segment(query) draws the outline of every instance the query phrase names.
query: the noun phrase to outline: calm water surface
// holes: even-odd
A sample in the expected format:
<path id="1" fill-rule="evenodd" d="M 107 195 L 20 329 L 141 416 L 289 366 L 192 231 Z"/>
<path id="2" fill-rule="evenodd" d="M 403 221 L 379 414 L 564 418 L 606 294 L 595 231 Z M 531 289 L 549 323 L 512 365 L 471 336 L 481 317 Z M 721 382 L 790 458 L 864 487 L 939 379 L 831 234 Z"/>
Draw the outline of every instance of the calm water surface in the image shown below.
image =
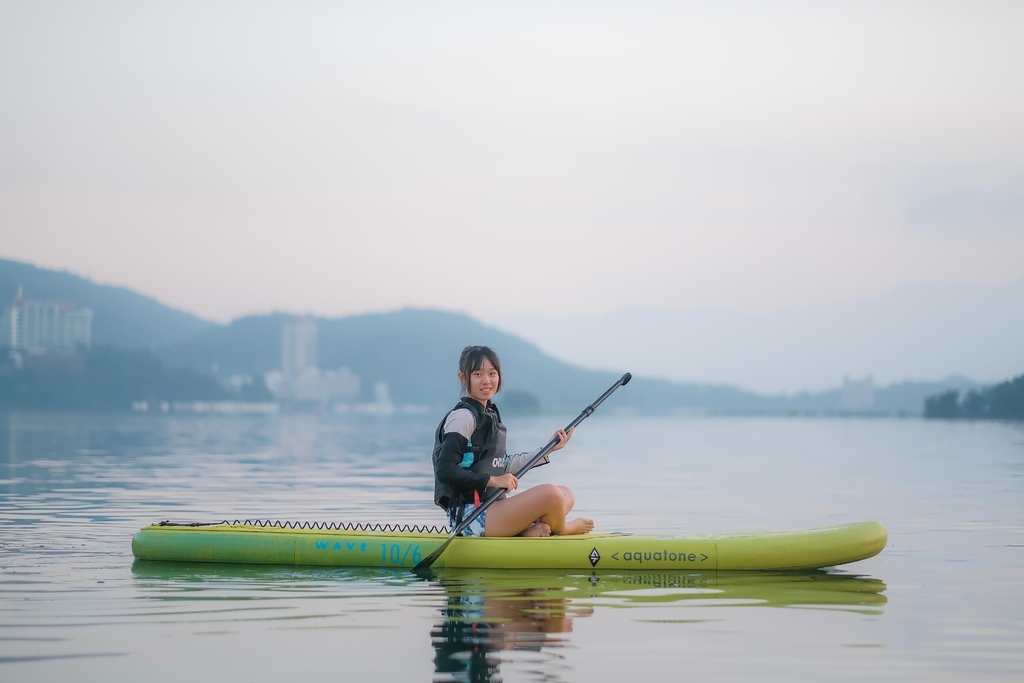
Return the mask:
<path id="1" fill-rule="evenodd" d="M 1024 425 L 875 419 L 744 418 L 636 418 L 605 411 L 587 420 L 552 465 L 530 472 L 523 484 L 555 481 L 575 488 L 579 512 L 597 520 L 599 530 L 679 534 L 794 529 L 876 519 L 889 528 L 889 546 L 875 558 L 820 573 L 589 573 L 445 571 L 426 581 L 403 571 L 133 563 L 129 541 L 139 527 L 158 520 L 199 521 L 246 519 L 444 524 L 442 513 L 433 507 L 429 453 L 436 416 L 379 418 L 301 415 L 249 417 L 116 416 L 0 414 L 0 681 L 152 681 L 213 680 L 482 681 L 761 680 L 1004 681 L 1024 679 Z M 572 415 L 509 420 L 511 448 L 524 451 L 542 445 Z"/>

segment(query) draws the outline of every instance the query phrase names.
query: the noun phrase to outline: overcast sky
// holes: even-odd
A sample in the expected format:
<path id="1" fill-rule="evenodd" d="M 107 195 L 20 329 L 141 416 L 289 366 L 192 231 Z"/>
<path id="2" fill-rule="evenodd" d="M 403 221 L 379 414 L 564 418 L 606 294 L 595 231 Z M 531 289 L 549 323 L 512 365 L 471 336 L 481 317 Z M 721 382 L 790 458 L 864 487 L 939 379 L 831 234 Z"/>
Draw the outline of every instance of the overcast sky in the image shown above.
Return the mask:
<path id="1" fill-rule="evenodd" d="M 986 1 L 630 2 L 216 2 L 0 1 L 0 256 L 80 273 L 104 283 L 121 285 L 222 323 L 245 314 L 282 310 L 332 316 L 416 306 L 463 312 L 485 322 L 518 312 L 597 314 L 637 306 L 684 310 L 711 305 L 758 313 L 872 298 L 908 281 L 1008 283 L 1024 273 L 1024 3 Z"/>

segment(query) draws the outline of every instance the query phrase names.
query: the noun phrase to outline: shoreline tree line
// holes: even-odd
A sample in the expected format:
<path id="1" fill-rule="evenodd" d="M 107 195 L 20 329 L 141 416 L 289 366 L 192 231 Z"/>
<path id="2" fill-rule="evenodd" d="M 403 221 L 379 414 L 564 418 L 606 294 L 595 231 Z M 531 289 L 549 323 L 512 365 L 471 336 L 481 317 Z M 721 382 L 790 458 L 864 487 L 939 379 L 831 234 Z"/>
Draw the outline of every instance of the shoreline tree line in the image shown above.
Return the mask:
<path id="1" fill-rule="evenodd" d="M 274 399 L 261 380 L 236 392 L 224 387 L 215 377 L 187 368 L 169 368 L 148 349 L 119 349 L 104 345 L 95 345 L 90 349 L 71 354 L 47 354 L 34 357 L 25 355 L 17 363 L 9 349 L 0 349 L 0 411 L 21 410 L 43 410 L 128 411 L 135 402 L 144 400 L 156 405 L 161 401 L 218 401 L 222 400 L 269 401 Z"/>
<path id="2" fill-rule="evenodd" d="M 933 395 L 925 399 L 924 417 L 931 419 L 958 419 L 981 420 L 985 419 L 1006 420 L 1024 420 L 1024 374 L 1013 379 L 980 389 L 963 392 L 952 390 Z"/>

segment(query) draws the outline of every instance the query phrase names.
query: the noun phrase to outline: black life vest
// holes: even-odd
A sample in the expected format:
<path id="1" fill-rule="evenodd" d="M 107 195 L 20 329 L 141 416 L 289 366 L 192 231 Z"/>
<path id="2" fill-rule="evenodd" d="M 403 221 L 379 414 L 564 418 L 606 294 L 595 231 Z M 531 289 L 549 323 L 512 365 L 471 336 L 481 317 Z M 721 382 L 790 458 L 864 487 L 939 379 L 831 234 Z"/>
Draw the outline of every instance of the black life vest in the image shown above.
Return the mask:
<path id="1" fill-rule="evenodd" d="M 501 422 L 500 413 L 492 401 L 484 408 L 476 401 L 464 399 L 445 415 L 440 422 L 435 432 L 435 442 L 432 457 L 435 470 L 444 436 L 444 426 L 450 414 L 456 410 L 469 409 L 475 418 L 475 428 L 470 439 L 468 452 L 464 456 L 463 466 L 476 473 L 485 473 L 491 476 L 505 474 L 508 463 L 506 448 L 507 429 Z M 473 502 L 473 490 L 459 490 L 437 479 L 435 474 L 435 485 L 434 500 L 437 505 L 447 510 L 450 506 Z M 503 489 L 487 488 L 484 497 L 490 496 L 494 491 Z"/>

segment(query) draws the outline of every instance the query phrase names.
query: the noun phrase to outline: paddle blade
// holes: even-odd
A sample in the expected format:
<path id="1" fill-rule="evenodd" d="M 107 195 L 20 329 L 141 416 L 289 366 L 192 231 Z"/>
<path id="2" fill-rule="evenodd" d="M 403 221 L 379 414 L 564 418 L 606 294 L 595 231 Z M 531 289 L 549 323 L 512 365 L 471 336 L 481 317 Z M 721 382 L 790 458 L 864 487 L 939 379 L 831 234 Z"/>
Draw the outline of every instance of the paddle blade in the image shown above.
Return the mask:
<path id="1" fill-rule="evenodd" d="M 455 536 L 455 534 L 453 534 L 440 546 L 433 552 L 413 567 L 411 572 L 422 575 L 429 572 L 433 563 L 437 560 L 451 542 Z"/>

